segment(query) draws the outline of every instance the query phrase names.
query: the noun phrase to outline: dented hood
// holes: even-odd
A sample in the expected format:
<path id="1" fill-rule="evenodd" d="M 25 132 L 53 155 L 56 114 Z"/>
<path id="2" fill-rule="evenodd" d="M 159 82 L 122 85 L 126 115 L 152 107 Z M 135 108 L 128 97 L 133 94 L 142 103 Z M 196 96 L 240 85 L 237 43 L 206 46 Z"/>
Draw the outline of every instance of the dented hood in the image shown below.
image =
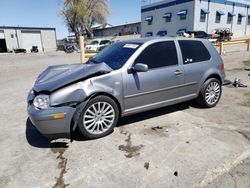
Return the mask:
<path id="1" fill-rule="evenodd" d="M 80 64 L 62 65 L 50 66 L 43 72 L 39 75 L 35 83 L 34 88 L 35 91 L 38 92 L 44 91 L 45 92 L 52 92 L 62 87 L 77 81 L 81 81 L 88 78 L 92 76 L 108 73 L 112 71 L 112 70 L 109 66 L 104 63 L 99 63 L 101 64 Z"/>

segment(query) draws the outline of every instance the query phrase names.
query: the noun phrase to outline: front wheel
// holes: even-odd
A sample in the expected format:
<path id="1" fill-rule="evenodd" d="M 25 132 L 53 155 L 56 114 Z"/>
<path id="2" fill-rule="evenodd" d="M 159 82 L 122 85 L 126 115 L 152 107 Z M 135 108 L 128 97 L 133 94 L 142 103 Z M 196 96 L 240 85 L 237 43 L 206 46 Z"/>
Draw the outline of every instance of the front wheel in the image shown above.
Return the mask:
<path id="1" fill-rule="evenodd" d="M 198 104 L 202 106 L 202 107 L 209 108 L 216 106 L 220 99 L 221 98 L 222 90 L 221 82 L 217 79 L 215 78 L 210 78 L 212 79 L 208 79 L 203 85 L 199 94 L 199 96 L 197 100 Z"/>
<path id="2" fill-rule="evenodd" d="M 78 125 L 80 132 L 85 138 L 92 139 L 96 139 L 105 136 L 109 134 L 113 131 L 113 129 L 117 124 L 119 116 L 119 111 L 116 103 L 110 98 L 106 96 L 99 96 L 90 100 L 89 102 L 83 110 L 80 115 L 79 122 L 78 120 Z"/>

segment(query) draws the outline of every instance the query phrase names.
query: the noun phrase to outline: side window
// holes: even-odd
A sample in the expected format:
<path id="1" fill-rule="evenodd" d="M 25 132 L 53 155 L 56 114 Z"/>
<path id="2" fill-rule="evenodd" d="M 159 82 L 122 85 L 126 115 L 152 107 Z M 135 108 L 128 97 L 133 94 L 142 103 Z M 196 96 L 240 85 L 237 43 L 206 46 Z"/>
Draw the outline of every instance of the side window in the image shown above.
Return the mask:
<path id="1" fill-rule="evenodd" d="M 184 64 L 188 64 L 193 63 L 205 61 L 209 60 L 211 57 L 207 49 L 201 41 L 187 40 L 179 40 L 179 43 L 181 50 L 183 58 Z"/>
<path id="2" fill-rule="evenodd" d="M 109 43 L 109 41 L 108 40 L 104 40 L 100 42 L 101 45 L 105 45 Z"/>
<path id="3" fill-rule="evenodd" d="M 205 12 L 201 10 L 200 13 L 200 22 L 205 22 L 206 20 L 206 13 Z"/>
<path id="4" fill-rule="evenodd" d="M 150 69 L 168 66 L 178 65 L 178 60 L 176 48 L 174 41 L 164 41 L 166 42 L 161 42 L 155 43 L 147 47 L 138 57 L 135 61 L 135 65 L 136 63 L 140 63 L 147 64 L 149 68 Z"/>

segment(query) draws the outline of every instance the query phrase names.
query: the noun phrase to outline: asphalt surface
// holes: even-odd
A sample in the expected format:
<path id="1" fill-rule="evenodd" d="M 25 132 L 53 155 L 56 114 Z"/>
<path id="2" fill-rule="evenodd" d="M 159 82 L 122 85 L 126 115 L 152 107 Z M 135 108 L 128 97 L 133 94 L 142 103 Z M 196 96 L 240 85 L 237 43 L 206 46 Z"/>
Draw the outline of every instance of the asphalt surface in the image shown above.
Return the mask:
<path id="1" fill-rule="evenodd" d="M 43 137 L 29 121 L 26 112 L 26 97 L 36 78 L 48 65 L 56 64 L 75 63 L 79 61 L 79 54 L 65 54 L 61 52 L 41 54 L 24 54 L 0 55 L 0 97 L 1 101 L 0 110 L 0 148 L 1 152 L 0 161 L 0 187 L 116 187 L 238 187 L 246 188 L 250 187 L 250 76 L 250 52 L 230 52 L 223 56 L 228 80 L 232 81 L 236 78 L 240 78 L 243 84 L 247 85 L 247 88 L 236 88 L 231 85 L 223 86 L 223 96 L 217 107 L 210 109 L 201 109 L 192 102 L 172 106 L 128 117 L 122 118 L 118 126 L 113 133 L 106 137 L 96 140 L 84 140 L 79 136 L 71 143 L 66 139 L 51 141 Z"/>

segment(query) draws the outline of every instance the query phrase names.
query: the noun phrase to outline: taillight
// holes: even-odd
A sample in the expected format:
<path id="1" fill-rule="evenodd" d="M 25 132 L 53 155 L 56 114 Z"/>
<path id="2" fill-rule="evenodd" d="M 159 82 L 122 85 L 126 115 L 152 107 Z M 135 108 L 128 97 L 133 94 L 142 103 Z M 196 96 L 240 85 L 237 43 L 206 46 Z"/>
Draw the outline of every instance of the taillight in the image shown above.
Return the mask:
<path id="1" fill-rule="evenodd" d="M 224 72 L 224 64 L 223 60 L 221 60 L 220 69 L 221 72 Z"/>

